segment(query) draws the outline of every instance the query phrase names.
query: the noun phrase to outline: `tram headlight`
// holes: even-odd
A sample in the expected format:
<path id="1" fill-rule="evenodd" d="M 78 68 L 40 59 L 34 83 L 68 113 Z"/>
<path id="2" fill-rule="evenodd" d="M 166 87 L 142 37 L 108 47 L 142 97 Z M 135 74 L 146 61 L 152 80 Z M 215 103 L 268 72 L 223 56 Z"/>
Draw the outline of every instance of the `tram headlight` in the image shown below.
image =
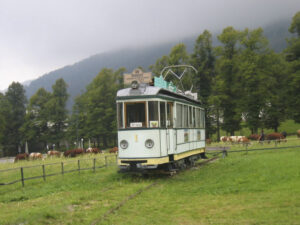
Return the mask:
<path id="1" fill-rule="evenodd" d="M 123 149 L 129 148 L 128 147 L 128 142 L 126 140 L 122 140 L 120 143 L 120 147 Z"/>
<path id="2" fill-rule="evenodd" d="M 148 148 L 152 148 L 154 145 L 154 141 L 150 139 L 147 139 L 145 142 L 145 146 Z"/>

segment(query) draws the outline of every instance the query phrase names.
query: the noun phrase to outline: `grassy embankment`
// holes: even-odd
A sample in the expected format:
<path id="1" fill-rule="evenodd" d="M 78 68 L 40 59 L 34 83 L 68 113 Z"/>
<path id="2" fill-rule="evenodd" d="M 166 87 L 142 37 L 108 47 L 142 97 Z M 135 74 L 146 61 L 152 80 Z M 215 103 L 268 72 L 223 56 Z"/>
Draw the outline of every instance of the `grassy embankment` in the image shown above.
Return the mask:
<path id="1" fill-rule="evenodd" d="M 300 150 L 292 150 L 286 149 L 262 152 L 232 153 L 226 158 L 196 169 L 185 171 L 173 177 L 158 177 L 144 178 L 118 174 L 116 167 L 98 169 L 95 173 L 89 171 L 67 174 L 63 176 L 48 177 L 46 182 L 39 180 L 27 181 L 23 189 L 20 184 L 8 186 L 0 186 L 0 224 L 90 224 L 97 220 L 99 224 L 300 224 Z M 101 220 L 102 216 L 132 194 L 154 182 L 158 180 L 158 184 L 129 201 L 115 213 L 109 215 Z"/>

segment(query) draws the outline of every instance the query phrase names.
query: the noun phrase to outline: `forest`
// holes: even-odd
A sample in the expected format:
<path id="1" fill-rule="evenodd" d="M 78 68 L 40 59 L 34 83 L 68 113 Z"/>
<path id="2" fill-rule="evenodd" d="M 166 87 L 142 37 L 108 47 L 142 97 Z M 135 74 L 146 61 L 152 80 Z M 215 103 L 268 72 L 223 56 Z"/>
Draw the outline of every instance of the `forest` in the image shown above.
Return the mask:
<path id="1" fill-rule="evenodd" d="M 220 129 L 231 135 L 245 127 L 249 128 L 252 134 L 258 133 L 263 129 L 272 129 L 276 132 L 283 121 L 291 119 L 298 123 L 300 122 L 300 11 L 293 16 L 289 31 L 293 36 L 287 40 L 287 47 L 282 52 L 277 53 L 269 47 L 268 40 L 264 35 L 263 28 L 238 30 L 233 27 L 226 27 L 218 37 L 219 46 L 212 46 L 212 34 L 207 30 L 198 36 L 194 44 L 193 51 L 189 54 L 184 44 L 180 43 L 172 47 L 169 54 L 157 59 L 155 63 L 148 68 L 154 75 L 159 76 L 160 72 L 164 67 L 169 65 L 188 64 L 194 66 L 198 72 L 185 75 L 183 82 L 184 88 L 189 89 L 193 83 L 193 92 L 197 92 L 206 112 L 206 137 L 209 138 L 213 135 L 220 136 Z M 104 67 L 80 95 L 76 97 L 72 112 L 67 112 L 66 103 L 69 97 L 67 83 L 62 79 L 58 79 L 50 92 L 41 87 L 30 99 L 26 98 L 24 86 L 17 82 L 13 82 L 4 94 L 0 93 L 0 156 L 16 155 L 19 151 L 24 151 L 26 141 L 31 152 L 36 151 L 44 152 L 51 148 L 64 150 L 78 146 L 79 142 L 86 142 L 91 141 L 92 145 L 103 148 L 116 145 L 117 139 L 115 99 L 117 90 L 123 88 L 123 73 L 127 71 L 125 67 L 115 70 Z"/>

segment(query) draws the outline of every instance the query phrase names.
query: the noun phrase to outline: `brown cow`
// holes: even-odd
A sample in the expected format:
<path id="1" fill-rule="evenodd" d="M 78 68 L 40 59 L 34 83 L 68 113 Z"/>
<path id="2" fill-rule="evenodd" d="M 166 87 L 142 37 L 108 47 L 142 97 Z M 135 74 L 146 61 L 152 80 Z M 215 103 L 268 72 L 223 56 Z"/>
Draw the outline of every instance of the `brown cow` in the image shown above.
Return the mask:
<path id="1" fill-rule="evenodd" d="M 43 159 L 43 155 L 40 153 L 30 153 L 29 158 L 29 159 L 33 160 L 38 159 Z"/>
<path id="2" fill-rule="evenodd" d="M 110 152 L 108 153 L 117 153 L 118 151 L 118 147 L 114 147 L 108 151 Z"/>
<path id="3" fill-rule="evenodd" d="M 95 154 L 103 152 L 99 149 L 97 148 L 96 148 L 88 148 L 86 151 L 86 153 L 94 153 Z"/>
<path id="4" fill-rule="evenodd" d="M 286 141 L 285 136 L 284 138 L 283 134 L 279 133 L 272 133 L 267 135 L 266 139 L 266 141 L 267 139 L 269 144 L 271 140 L 275 140 L 280 142 L 281 141 Z"/>
<path id="5" fill-rule="evenodd" d="M 206 144 L 209 145 L 213 142 L 212 141 L 211 139 L 206 139 Z"/>
<path id="6" fill-rule="evenodd" d="M 261 135 L 257 134 L 252 134 L 248 136 L 248 139 L 251 140 L 259 140 Z"/>
<path id="7" fill-rule="evenodd" d="M 297 130 L 297 137 L 300 138 L 300 130 Z"/>
<path id="8" fill-rule="evenodd" d="M 239 137 L 238 143 L 242 143 L 244 147 L 246 144 L 247 146 L 250 144 L 250 140 L 248 138 L 244 137 L 240 138 Z"/>
<path id="9" fill-rule="evenodd" d="M 27 153 L 24 153 L 16 155 L 15 160 L 14 158 L 14 162 L 16 162 L 20 160 L 28 160 L 29 156 Z"/>
<path id="10" fill-rule="evenodd" d="M 80 154 L 84 154 L 85 152 L 85 150 L 83 149 L 75 149 L 71 150 L 66 150 L 68 151 L 64 152 L 64 156 L 67 157 L 75 157 Z"/>
<path id="11" fill-rule="evenodd" d="M 47 154 L 48 157 L 54 157 L 52 156 L 60 157 L 61 156 L 61 152 L 54 150 L 50 151 L 48 151 Z"/>

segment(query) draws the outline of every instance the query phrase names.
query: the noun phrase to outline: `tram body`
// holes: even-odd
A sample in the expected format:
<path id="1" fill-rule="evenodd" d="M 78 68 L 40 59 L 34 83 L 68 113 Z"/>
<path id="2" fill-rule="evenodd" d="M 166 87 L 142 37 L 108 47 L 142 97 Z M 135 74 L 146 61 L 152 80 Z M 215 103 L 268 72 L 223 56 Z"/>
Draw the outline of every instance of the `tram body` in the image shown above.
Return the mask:
<path id="1" fill-rule="evenodd" d="M 200 102 L 183 94 L 179 94 L 166 89 L 143 84 L 138 87 L 119 90 L 117 94 L 118 135 L 118 145 L 119 149 L 118 156 L 118 165 L 121 170 L 157 169 L 158 168 L 166 169 L 182 167 L 195 161 L 205 154 L 205 130 L 204 111 L 201 107 Z"/>

